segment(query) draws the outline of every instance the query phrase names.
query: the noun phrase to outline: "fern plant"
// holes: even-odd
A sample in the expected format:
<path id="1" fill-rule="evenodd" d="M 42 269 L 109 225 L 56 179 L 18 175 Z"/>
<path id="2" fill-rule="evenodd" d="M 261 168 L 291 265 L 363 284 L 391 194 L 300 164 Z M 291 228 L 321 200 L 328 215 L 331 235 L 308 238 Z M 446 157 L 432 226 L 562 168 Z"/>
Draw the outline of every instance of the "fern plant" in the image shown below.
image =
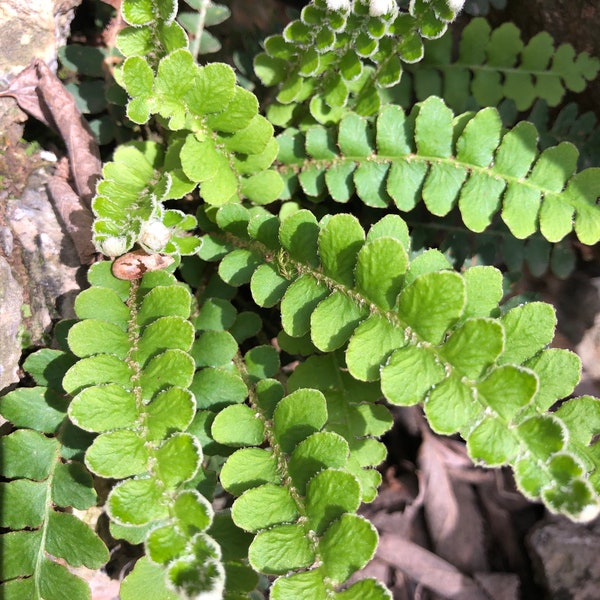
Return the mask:
<path id="1" fill-rule="evenodd" d="M 598 59 L 584 52 L 578 55 L 570 44 L 562 44 L 555 49 L 553 38 L 546 32 L 540 32 L 525 44 L 522 40 L 519 29 L 512 23 L 506 23 L 493 30 L 484 18 L 475 18 L 470 21 L 461 34 L 457 57 L 453 57 L 453 42 L 449 31 L 439 39 L 425 41 L 425 58 L 413 69 L 412 78 L 403 78 L 402 85 L 405 93 L 409 92 L 411 85 L 418 100 L 422 100 L 433 94 L 443 95 L 449 106 L 459 112 L 475 107 L 495 106 L 507 99 L 513 101 L 519 111 L 530 109 L 535 99 L 543 99 L 551 106 L 557 106 L 567 91 L 582 92 L 587 81 L 595 78 L 598 71 Z"/>
<path id="2" fill-rule="evenodd" d="M 493 106 L 454 115 L 452 99 L 430 95 L 408 108 L 391 102 L 408 63 L 415 79 L 431 46 L 434 60 L 445 46 L 423 41 L 442 36 L 462 2 L 439 0 L 411 2 L 407 12 L 380 0 L 314 0 L 283 33 L 265 40 L 265 52 L 256 58 L 256 72 L 266 85 L 277 86 L 276 98 L 262 116 L 257 97 L 237 84 L 233 69 L 221 63 L 197 64 L 176 16 L 175 0 L 124 0 L 121 13 L 128 24 L 117 40 L 125 59 L 115 75 L 130 97 L 126 112 L 133 123 L 154 126 L 162 135 L 119 147 L 104 168 L 94 201 L 93 239 L 99 251 L 114 260 L 93 265 L 75 307 L 78 321 L 61 324 L 62 351 L 40 350 L 25 362 L 38 387 L 17 389 L 1 399 L 0 410 L 16 429 L 3 439 L 3 515 L 1 593 L 7 598 L 89 598 L 87 586 L 53 558 L 96 569 L 108 559 L 104 542 L 69 511 L 102 505 L 112 538 L 140 545 L 144 553 L 120 585 L 123 600 L 225 599 L 260 598 L 269 581 L 273 600 L 383 599 L 392 597 L 381 581 L 347 581 L 374 556 L 378 532 L 356 510 L 376 497 L 386 447 L 378 440 L 393 424 L 387 404 L 402 406 L 420 404 L 434 432 L 461 435 L 474 463 L 489 467 L 511 466 L 522 493 L 575 520 L 586 521 L 600 513 L 600 400 L 587 396 L 555 404 L 572 394 L 580 375 L 580 360 L 570 351 L 549 348 L 557 321 L 553 308 L 539 301 L 512 307 L 503 303 L 503 273 L 489 264 L 457 270 L 440 250 L 416 251 L 412 232 L 400 215 L 421 206 L 434 217 L 459 211 L 466 229 L 481 233 L 500 217 L 518 243 L 540 232 L 549 247 L 573 231 L 584 244 L 600 240 L 600 170 L 590 167 L 576 174 L 578 153 L 569 142 L 539 150 L 536 127 L 523 121 L 506 130 Z M 558 77 L 546 50 L 536 72 L 537 81 Z M 486 46 L 491 63 L 504 48 L 504 29 Z M 583 56 L 581 77 L 592 78 L 598 63 Z M 511 69 L 516 56 L 513 29 L 506 44 Z M 105 480 L 106 497 L 96 498 L 93 480 Z M 199 206 L 194 216 L 185 199 L 197 190 Z M 283 355 L 299 359 L 292 372 L 280 363 Z M 335 203 L 351 202 L 357 214 L 339 212 Z M 227 491 L 231 506 L 224 509 L 214 499 Z M 478 96 L 465 78 L 461 94 Z"/>

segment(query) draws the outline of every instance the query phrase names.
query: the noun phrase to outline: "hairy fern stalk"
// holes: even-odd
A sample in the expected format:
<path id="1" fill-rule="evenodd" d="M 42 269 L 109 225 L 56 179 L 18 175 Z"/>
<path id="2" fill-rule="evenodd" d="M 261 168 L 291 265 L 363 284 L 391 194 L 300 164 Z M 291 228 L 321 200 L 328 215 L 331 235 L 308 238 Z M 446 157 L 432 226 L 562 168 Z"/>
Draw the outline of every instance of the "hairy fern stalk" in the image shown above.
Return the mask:
<path id="1" fill-rule="evenodd" d="M 382 479 L 376 467 L 386 458 L 380 438 L 393 424 L 388 405 L 421 405 L 432 429 L 440 434 L 460 434 L 474 463 L 487 467 L 511 466 L 520 491 L 550 510 L 586 522 L 600 513 L 600 400 L 589 395 L 556 404 L 572 394 L 580 375 L 580 361 L 574 353 L 549 347 L 557 321 L 547 303 L 504 304 L 503 274 L 491 264 L 473 266 L 459 271 L 439 249 L 418 250 L 401 212 L 412 217 L 420 206 L 435 218 L 459 214 L 466 232 L 483 233 L 503 223 L 505 239 L 528 244 L 531 238 L 551 247 L 573 231 L 583 244 L 600 241 L 600 208 L 595 204 L 600 189 L 600 169 L 577 170 L 579 152 L 564 140 L 557 145 L 540 147 L 538 130 L 529 122 L 510 123 L 511 108 L 527 111 L 537 99 L 556 106 L 566 90 L 578 91 L 597 74 L 600 61 L 554 42 L 544 33 L 524 44 L 512 24 L 492 30 L 485 20 L 474 18 L 464 31 L 454 57 L 447 28 L 464 3 L 451 0 L 412 0 L 406 12 L 394 0 L 314 0 L 283 31 L 266 39 L 255 61 L 255 74 L 274 94 L 263 112 L 255 95 L 237 83 L 235 71 L 221 62 L 199 66 L 193 56 L 210 40 L 203 28 L 228 17 L 226 8 L 198 1 L 199 15 L 183 14 L 179 21 L 198 37 L 191 53 L 184 28 L 178 22 L 175 0 L 124 0 L 121 12 L 126 24 L 116 43 L 124 58 L 114 75 L 129 97 L 126 116 L 134 124 L 154 126 L 162 133 L 153 139 L 119 146 L 104 169 L 93 203 L 95 247 L 112 260 L 94 265 L 76 303 L 78 321 L 61 324 L 61 350 L 42 349 L 29 357 L 24 365 L 36 383 L 1 398 L 0 411 L 15 430 L 2 439 L 2 595 L 6 599 L 90 599 L 89 589 L 70 568 L 100 568 L 108 559 L 106 527 L 100 537 L 72 512 L 100 505 L 112 537 L 143 547 L 143 554 L 121 584 L 122 600 L 260 599 L 268 586 L 272 600 L 378 600 L 392 597 L 383 583 L 372 579 L 348 582 L 373 557 L 378 542 L 375 527 L 356 513 L 362 502 L 372 502 Z M 196 216 L 165 203 L 194 195 L 200 200 Z M 299 360 L 292 374 L 280 366 L 282 352 Z M 215 496 L 227 492 L 231 508 L 216 510 Z M 355 214 L 340 212 L 338 204 L 367 207 Z"/>

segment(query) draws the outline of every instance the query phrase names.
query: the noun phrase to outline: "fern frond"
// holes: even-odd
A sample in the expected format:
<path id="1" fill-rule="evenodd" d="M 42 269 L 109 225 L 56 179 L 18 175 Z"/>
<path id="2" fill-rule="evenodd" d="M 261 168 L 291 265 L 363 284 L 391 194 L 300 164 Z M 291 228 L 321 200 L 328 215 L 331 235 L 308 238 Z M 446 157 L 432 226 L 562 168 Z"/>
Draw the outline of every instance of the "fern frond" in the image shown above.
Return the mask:
<path id="1" fill-rule="evenodd" d="M 249 393 L 257 393 L 271 403 L 279 401 L 283 395 L 283 386 L 274 379 L 280 371 L 279 357 L 272 346 L 260 345 L 241 355 L 237 344 L 254 335 L 261 329 L 261 318 L 254 312 L 238 313 L 226 297 L 203 296 L 203 305 L 195 321 L 199 336 L 192 350 L 198 369 L 191 387 L 203 411 L 202 422 L 209 427 L 225 407 L 243 402 Z M 344 362 L 342 356 L 329 355 L 325 357 L 313 357 L 296 369 L 286 385 L 289 392 L 307 386 L 319 390 L 325 395 L 329 417 L 323 429 L 341 435 L 346 441 L 350 452 L 347 467 L 360 482 L 362 501 L 369 502 L 375 498 L 382 477 L 375 469 L 385 458 L 385 448 L 378 440 L 392 425 L 391 416 L 386 408 L 375 403 L 380 397 L 379 387 L 371 383 L 356 381 L 346 373 L 339 372 Z M 218 249 L 220 244 L 210 244 L 207 237 L 199 257 L 209 260 L 222 257 L 219 273 L 221 278 L 232 287 L 248 283 L 260 306 L 269 307 L 277 304 L 289 283 L 271 264 L 257 264 L 251 252 L 243 248 Z M 226 231 L 231 230 L 242 236 L 241 229 L 247 226 L 248 211 L 240 206 L 230 206 L 226 212 L 216 214 L 219 224 Z M 278 339 L 280 348 L 293 354 L 297 351 L 299 341 L 282 332 Z M 223 447 L 214 448 L 214 438 L 202 438 L 203 446 L 209 454 L 223 454 Z M 262 227 L 267 227 L 271 217 L 255 208 L 256 220 L 264 220 Z M 312 352 L 316 349 L 309 340 L 303 340 L 305 346 Z M 245 409 L 239 407 L 234 409 L 241 421 Z M 237 364 L 237 372 L 231 368 Z M 235 435 L 235 426 L 230 431 Z M 242 327 L 242 321 L 249 323 Z"/>
<path id="2" fill-rule="evenodd" d="M 217 441 L 237 447 L 245 446 L 231 455 L 223 467 L 220 478 L 223 486 L 238 497 L 232 507 L 232 517 L 236 525 L 256 535 L 248 549 L 249 562 L 257 572 L 280 576 L 273 584 L 270 597 L 280 600 L 303 598 L 326 599 L 356 571 L 364 566 L 373 556 L 377 542 L 377 532 L 367 520 L 355 514 L 361 501 L 361 483 L 346 469 L 350 450 L 343 436 L 322 430 L 328 420 L 327 403 L 322 393 L 317 390 L 303 388 L 275 400 L 257 389 L 250 392 L 250 406 L 231 406 L 220 412 L 212 426 L 212 432 Z M 390 592 L 374 580 L 365 580 L 349 587 L 346 593 L 374 600 L 391 598 Z M 266 440 L 269 449 L 257 448 Z"/>
<path id="3" fill-rule="evenodd" d="M 360 482 L 362 502 L 370 502 L 376 498 L 378 488 L 381 482 L 381 476 L 376 467 L 384 461 L 387 453 L 384 444 L 377 439 L 388 431 L 393 423 L 389 410 L 385 406 L 376 403 L 382 394 L 377 383 L 359 381 L 348 374 L 345 370 L 345 360 L 342 352 L 316 356 L 311 356 L 295 368 L 288 381 L 287 390 L 293 391 L 306 387 L 317 389 L 323 393 L 327 401 L 328 419 L 324 429 L 340 435 L 347 441 L 350 453 L 345 467 Z"/>
<path id="4" fill-rule="evenodd" d="M 543 101 L 537 101 L 526 119 L 534 124 L 540 133 L 540 146 L 544 148 L 566 141 L 574 144 L 580 150 L 579 169 L 600 166 L 600 129 L 596 115 L 591 111 L 581 113 L 576 103 L 568 103 L 554 118 L 550 119 L 548 105 Z"/>
<path id="5" fill-rule="evenodd" d="M 145 0 L 141 2 L 123 2 L 121 11 L 123 18 L 128 25 L 118 33 L 116 45 L 124 56 L 146 56 L 155 68 L 159 61 L 175 50 L 186 48 L 188 44 L 187 37 L 182 27 L 174 21 L 177 13 L 177 0 Z"/>
<path id="6" fill-rule="evenodd" d="M 373 467 L 385 458 L 385 448 L 373 436 L 382 435 L 392 424 L 388 409 L 373 403 L 380 395 L 377 385 L 353 381 L 351 377 L 330 370 L 334 363 L 307 364 L 312 376 L 296 389 L 290 379 L 288 396 L 277 379 L 280 370 L 279 355 L 272 345 L 258 345 L 242 355 L 238 345 L 257 334 L 262 327 L 257 313 L 238 312 L 229 301 L 232 288 L 222 282 L 237 286 L 247 282 L 248 264 L 252 264 L 251 255 L 243 248 L 232 250 L 221 263 L 220 276 L 209 282 L 200 299 L 200 309 L 194 321 L 198 335 L 191 352 L 198 368 L 190 388 L 197 399 L 199 409 L 190 428 L 199 438 L 207 455 L 228 457 L 220 472 L 221 485 L 238 498 L 231 510 L 232 525 L 245 530 L 250 538 L 246 555 L 255 571 L 273 575 L 287 575 L 275 584 L 271 592 L 274 598 L 324 598 L 371 558 L 377 535 L 368 523 L 354 514 L 361 501 L 372 499 L 381 480 Z M 272 288 L 288 282 L 266 265 L 254 265 L 253 288 L 259 295 L 264 290 L 262 305 L 269 305 Z M 238 205 L 230 205 L 227 210 L 217 214 L 218 226 L 247 238 L 247 210 Z M 346 535 L 366 537 L 361 547 L 332 555 L 330 546 Z M 368 599 L 389 598 L 389 594 L 381 584 L 370 580 Z M 213 257 L 221 254 L 217 242 L 203 246 L 201 257 Z M 262 222 L 263 233 L 270 217 L 260 208 L 253 213 Z M 306 389 L 313 381 L 324 390 Z M 362 583 L 352 591 L 358 593 L 368 584 Z M 307 567 L 318 564 L 319 568 L 306 571 Z M 211 230 L 210 224 L 202 217 L 203 224 Z"/>
<path id="7" fill-rule="evenodd" d="M 200 185 L 200 194 L 206 203 L 219 205 L 237 199 L 248 198 L 257 203 L 273 201 L 280 194 L 282 183 L 276 172 L 268 169 L 278 152 L 272 125 L 259 113 L 256 96 L 237 85 L 233 68 L 219 62 L 199 67 L 188 49 L 185 32 L 173 20 L 177 10 L 175 0 L 149 0 L 141 3 L 127 0 L 123 3 L 122 16 L 131 26 L 120 32 L 118 45 L 126 58 L 114 76 L 128 94 L 127 116 L 135 124 L 145 124 L 154 116 L 166 127 L 166 152 L 155 143 L 134 144 L 119 148 L 112 163 L 106 165 L 93 204 L 95 214 L 94 239 L 99 251 L 110 256 L 117 256 L 126 252 L 137 242 L 150 253 L 191 254 L 197 251 L 196 239 L 181 234 L 196 226 L 194 218 L 176 211 L 164 211 L 162 201 L 181 197 Z M 147 46 L 158 37 L 160 44 L 156 50 Z"/>
<path id="8" fill-rule="evenodd" d="M 34 600 L 58 600 L 67 596 L 76 600 L 89 600 L 91 596 L 88 584 L 66 568 L 84 566 L 93 569 L 100 568 L 108 559 L 108 552 L 104 544 L 90 527 L 65 509 L 73 508 L 84 511 L 97 504 L 97 497 L 90 473 L 82 463 L 83 452 L 92 440 L 67 419 L 67 402 L 60 384 L 61 377 L 73 362 L 66 352 L 46 349 L 30 355 L 23 365 L 35 379 L 37 387 L 16 389 L 2 398 L 0 412 L 18 429 L 0 439 L 1 473 L 4 480 L 0 485 L 0 498 L 2 503 L 1 526 L 6 530 L 0 537 L 0 595 L 4 598 L 28 598 Z"/>
<path id="9" fill-rule="evenodd" d="M 381 104 L 380 91 L 399 83 L 403 70 L 403 63 L 414 63 L 423 57 L 423 38 L 437 38 L 444 32 L 455 14 L 444 0 L 432 2 L 422 0 L 411 2 L 409 12 L 394 12 L 378 16 L 370 16 L 368 0 L 354 0 L 347 11 L 329 9 L 325 0 L 315 0 L 302 10 L 300 19 L 289 24 L 282 34 L 269 37 L 265 42 L 265 52 L 255 58 L 255 72 L 266 86 L 279 86 L 276 102 L 269 110 L 269 120 L 278 125 L 287 125 L 295 109 L 306 102 L 313 118 L 320 122 L 336 122 L 348 107 L 362 115 L 371 115 L 376 113 Z"/>
<path id="10" fill-rule="evenodd" d="M 525 121 L 504 133 L 497 109 L 490 108 L 457 116 L 438 97 L 430 97 L 406 115 L 399 106 L 387 106 L 381 110 L 373 127 L 366 119 L 352 113 L 345 116 L 335 131 L 316 125 L 305 132 L 287 131 L 280 135 L 279 169 L 285 181 L 284 198 L 289 198 L 299 185 L 308 196 L 319 198 L 326 190 L 336 202 L 347 202 L 355 192 L 368 206 L 384 208 L 393 203 L 400 211 L 411 211 L 422 198 L 429 212 L 438 216 L 447 215 L 457 204 L 466 227 L 476 232 L 484 231 L 498 212 L 516 238 L 526 238 L 538 229 L 548 241 L 557 242 L 574 229 L 582 243 L 593 244 L 600 240 L 600 210 L 596 204 L 600 180 L 600 170 L 591 168 L 575 174 L 578 152 L 572 144 L 562 143 L 538 153 L 538 135 L 534 126 Z"/>
<path id="11" fill-rule="evenodd" d="M 595 466 L 589 458 L 599 447 L 585 438 L 578 446 L 568 443 L 578 435 L 571 430 L 576 418 L 565 420 L 547 412 L 555 401 L 570 394 L 579 378 L 580 360 L 568 351 L 546 349 L 553 337 L 556 319 L 552 307 L 542 303 L 523 304 L 501 315 L 502 279 L 500 272 L 490 267 L 473 267 L 461 275 L 451 270 L 439 251 L 428 251 L 409 261 L 408 230 L 401 218 L 390 215 L 373 225 L 366 235 L 354 216 L 343 214 L 327 217 L 319 224 L 309 211 L 300 211 L 285 219 L 277 229 L 273 221 L 259 216 L 240 219 L 241 206 L 220 208 L 217 221 L 237 223 L 221 239 L 237 247 L 222 260 L 220 272 L 235 280 L 233 263 L 243 275 L 238 282 L 250 281 L 262 263 L 272 267 L 290 283 L 283 287 L 271 285 L 270 303 L 280 298 L 283 328 L 291 338 L 310 334 L 312 343 L 323 353 L 345 348 L 345 362 L 350 374 L 360 381 L 381 381 L 382 392 L 391 403 L 402 405 L 423 403 L 432 428 L 441 433 L 462 433 L 473 461 L 490 466 L 513 465 L 519 485 L 529 497 L 542 499 L 550 509 L 584 521 L 600 511 Z M 573 402 L 573 413 L 592 422 L 600 401 Z M 247 232 L 238 233 L 244 220 L 248 222 Z M 535 483 L 530 472 L 536 464 Z M 265 292 L 253 295 L 258 302 Z M 243 251 L 246 260 L 237 260 Z"/>
<path id="12" fill-rule="evenodd" d="M 113 161 L 106 164 L 103 169 L 103 178 L 98 184 L 92 207 L 96 217 L 93 226 L 93 240 L 99 252 L 111 257 L 123 254 L 129 250 L 137 243 L 148 252 L 181 255 L 196 253 L 199 244 L 195 238 L 184 233 L 196 227 L 197 223 L 194 217 L 177 210 L 164 208 L 163 204 L 167 199 L 179 198 L 194 188 L 196 184 L 188 180 L 180 169 L 167 170 L 172 164 L 172 156 L 165 154 L 161 146 L 153 141 L 119 146 L 113 155 Z"/>
<path id="13" fill-rule="evenodd" d="M 105 503 L 114 537 L 137 542 L 144 540 L 147 557 L 164 572 L 163 587 L 166 592 L 170 588 L 185 597 L 206 593 L 223 593 L 225 575 L 219 546 L 206 532 L 212 521 L 213 508 L 196 488 L 204 477 L 201 465 L 203 455 L 199 440 L 187 430 L 195 416 L 196 402 L 188 388 L 194 375 L 194 361 L 188 353 L 194 340 L 194 329 L 188 319 L 191 308 L 191 294 L 166 271 L 148 272 L 142 280 L 127 281 L 116 279 L 110 271 L 110 262 L 92 266 L 89 276 L 92 286 L 77 297 L 75 309 L 80 320 L 69 329 L 68 341 L 71 351 L 80 358 L 65 374 L 62 385 L 73 398 L 69 407 L 69 417 L 82 429 L 98 434 L 85 454 L 85 463 L 92 472 L 101 477 L 117 480 Z M 134 570 L 128 585 L 138 597 L 143 587 L 135 591 L 138 571 Z"/>
<path id="14" fill-rule="evenodd" d="M 406 67 L 411 76 L 403 78 L 401 85 L 404 95 L 410 89 L 419 101 L 433 95 L 441 96 L 454 111 L 461 112 L 475 107 L 498 106 L 505 98 L 514 101 L 518 111 L 530 109 L 536 99 L 543 99 L 551 106 L 557 106 L 567 91 L 580 92 L 584 90 L 588 81 L 595 79 L 600 69 L 600 58 L 590 57 L 586 51 L 577 55 L 571 44 L 562 44 L 556 49 L 553 38 L 546 32 L 537 33 L 526 45 L 522 40 L 520 31 L 513 23 L 505 23 L 493 30 L 484 18 L 474 18 L 462 32 L 457 56 L 453 59 L 453 39 L 449 33 L 438 39 L 424 41 L 424 59 L 416 65 Z"/>

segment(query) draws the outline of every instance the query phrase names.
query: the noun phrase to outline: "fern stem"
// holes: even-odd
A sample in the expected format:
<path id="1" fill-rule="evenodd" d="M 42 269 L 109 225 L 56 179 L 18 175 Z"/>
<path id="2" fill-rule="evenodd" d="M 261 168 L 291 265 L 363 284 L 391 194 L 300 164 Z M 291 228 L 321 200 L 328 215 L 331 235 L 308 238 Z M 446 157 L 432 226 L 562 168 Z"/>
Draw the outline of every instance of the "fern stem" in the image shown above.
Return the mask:
<path id="1" fill-rule="evenodd" d="M 139 364 L 135 357 L 137 351 L 140 334 L 139 327 L 137 323 L 137 305 L 139 286 L 139 280 L 133 280 L 130 287 L 129 296 L 126 303 L 130 311 L 130 318 L 128 324 L 128 336 L 130 345 L 126 361 L 132 372 L 131 380 L 132 384 L 132 392 L 135 394 L 137 410 L 141 413 L 143 405 L 142 390 L 138 384 L 141 376 L 141 369 Z"/>
<path id="2" fill-rule="evenodd" d="M 190 51 L 195 61 L 197 62 L 198 56 L 200 49 L 201 38 L 204 30 L 206 19 L 207 10 L 212 0 L 201 0 L 198 12 L 198 18 Z"/>
<path id="3" fill-rule="evenodd" d="M 39 548 L 35 562 L 34 575 L 34 588 L 36 593 L 36 597 L 42 598 L 41 582 L 40 577 L 42 573 L 42 563 L 45 558 L 45 552 L 46 540 L 48 531 L 49 517 L 52 505 L 52 485 L 53 479 L 57 465 L 60 459 L 59 452 L 60 452 L 58 445 L 52 467 L 47 479 L 47 488 L 45 502 L 46 511 L 41 528 L 41 536 Z M 61 426 L 61 430 L 66 423 L 66 419 Z"/>
<path id="4" fill-rule="evenodd" d="M 277 468 L 297 507 L 298 511 L 303 518 L 306 514 L 306 510 L 302 498 L 297 489 L 293 484 L 287 468 L 287 462 L 284 454 L 274 435 L 272 423 L 265 415 L 263 409 L 259 406 L 254 386 L 250 378 L 245 364 L 240 352 L 238 351 L 233 361 L 244 382 L 248 389 L 248 400 L 251 407 L 260 418 L 264 425 L 266 437 L 276 459 Z"/>
<path id="5" fill-rule="evenodd" d="M 273 168 L 279 172 L 285 174 L 292 172 L 296 175 L 310 167 L 314 167 L 326 169 L 336 165 L 352 162 L 358 165 L 366 161 L 392 165 L 395 161 L 416 162 L 422 162 L 430 166 L 437 164 L 448 165 L 458 169 L 463 169 L 468 174 L 477 173 L 499 181 L 503 181 L 507 183 L 515 183 L 527 188 L 539 191 L 544 195 L 555 193 L 552 189 L 543 187 L 538 184 L 532 184 L 525 178 L 493 172 L 493 164 L 489 166 L 480 166 L 459 161 L 454 157 L 445 158 L 421 155 L 413 153 L 402 156 L 388 156 L 380 155 L 375 153 L 367 158 L 363 156 L 341 156 L 331 159 L 319 159 L 305 158 L 301 164 L 288 165 L 275 162 Z M 580 203 L 576 201 L 570 201 L 571 206 L 578 207 Z"/>

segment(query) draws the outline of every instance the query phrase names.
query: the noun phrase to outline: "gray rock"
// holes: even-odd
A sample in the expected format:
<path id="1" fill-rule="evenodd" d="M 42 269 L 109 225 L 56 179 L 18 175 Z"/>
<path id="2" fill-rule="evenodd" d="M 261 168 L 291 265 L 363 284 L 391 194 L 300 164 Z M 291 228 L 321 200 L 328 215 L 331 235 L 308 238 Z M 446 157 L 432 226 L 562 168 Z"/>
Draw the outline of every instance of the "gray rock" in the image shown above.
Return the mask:
<path id="1" fill-rule="evenodd" d="M 29 175 L 25 186 L 18 198 L 0 191 L 0 247 L 4 268 L 0 276 L 3 289 L 14 289 L 6 286 L 12 281 L 18 290 L 18 298 L 12 291 L 11 304 L 7 304 L 8 295 L 2 299 L 2 319 L 0 327 L 0 344 L 3 353 L 2 360 L 3 377 L 0 381 L 0 390 L 15 381 L 15 361 L 19 358 L 22 347 L 49 345 L 53 322 L 61 318 L 74 317 L 73 302 L 80 289 L 79 280 L 80 264 L 76 250 L 54 210 L 48 195 L 46 184 L 49 176 L 46 169 L 38 168 Z M 18 311 L 10 310 L 12 305 L 17 305 Z"/>
<path id="2" fill-rule="evenodd" d="M 535 528 L 529 536 L 529 550 L 540 584 L 544 585 L 548 591 L 549 597 L 558 600 L 598 600 L 600 587 L 600 519 L 585 525 L 571 522 L 564 517 L 549 518 Z"/>
<path id="3" fill-rule="evenodd" d="M 0 390 L 19 381 L 18 371 L 21 352 L 20 342 L 22 323 L 22 314 L 23 296 L 21 287 L 14 278 L 11 272 L 10 264 L 0 255 L 0 386 Z"/>
<path id="4" fill-rule="evenodd" d="M 46 187 L 51 167 L 36 154 L 29 155 L 20 141 L 26 116 L 18 107 L 13 97 L 0 98 L 0 145 L 5 149 L 0 157 L 0 391 L 18 380 L 18 363 L 23 347 L 48 344 L 53 320 L 73 316 L 73 299 L 79 290 L 77 279 L 80 263 L 70 238 L 56 215 L 48 196 Z M 75 8 L 82 0 L 44 0 L 32 3 L 19 0 L 1 0 L 0 5 L 0 38 L 4 41 L 0 47 L 0 89 L 5 88 L 9 81 L 37 57 L 54 69 L 57 65 L 57 49 L 66 43 Z"/>

